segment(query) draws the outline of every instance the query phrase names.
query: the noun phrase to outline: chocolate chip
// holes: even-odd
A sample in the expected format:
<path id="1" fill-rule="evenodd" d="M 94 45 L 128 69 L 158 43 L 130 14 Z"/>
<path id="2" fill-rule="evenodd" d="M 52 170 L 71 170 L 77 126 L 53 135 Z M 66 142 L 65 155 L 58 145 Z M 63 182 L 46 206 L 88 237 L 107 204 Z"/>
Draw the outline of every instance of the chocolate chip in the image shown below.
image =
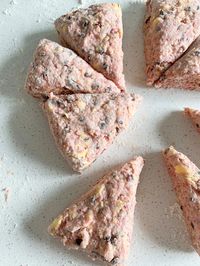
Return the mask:
<path id="1" fill-rule="evenodd" d="M 196 56 L 200 56 L 200 51 L 195 51 L 194 54 Z"/>
<path id="2" fill-rule="evenodd" d="M 92 90 L 96 90 L 99 89 L 100 86 L 98 85 L 100 84 L 94 83 L 91 85 Z"/>
<path id="3" fill-rule="evenodd" d="M 84 116 L 81 116 L 77 119 L 81 122 L 84 122 L 85 120 Z"/>
<path id="4" fill-rule="evenodd" d="M 110 242 L 111 237 L 109 236 L 107 236 L 103 239 L 107 242 Z"/>
<path id="5" fill-rule="evenodd" d="M 103 67 L 106 71 L 108 68 L 108 64 L 104 62 L 103 65 Z"/>
<path id="6" fill-rule="evenodd" d="M 84 76 L 88 78 L 91 78 L 92 76 L 93 75 L 87 72 L 85 72 Z"/>
<path id="7" fill-rule="evenodd" d="M 134 179 L 133 175 L 129 174 L 128 174 L 126 178 L 127 181 L 133 181 Z"/>
<path id="8" fill-rule="evenodd" d="M 117 123 L 121 125 L 123 125 L 123 121 L 119 119 L 117 119 L 116 122 Z"/>
<path id="9" fill-rule="evenodd" d="M 57 100 L 56 103 L 58 107 L 63 108 L 65 107 L 64 103 L 61 101 Z"/>
<path id="10" fill-rule="evenodd" d="M 96 47 L 96 52 L 102 55 L 103 53 L 104 55 L 104 48 L 100 46 L 98 47 Z"/>
<path id="11" fill-rule="evenodd" d="M 119 262 L 119 258 L 118 257 L 114 257 L 111 262 L 113 265 L 118 263 Z"/>
<path id="12" fill-rule="evenodd" d="M 81 25 L 82 30 L 87 31 L 89 24 L 90 23 L 88 19 L 84 18 L 83 17 L 80 23 L 80 27 Z"/>
<path id="13" fill-rule="evenodd" d="M 63 128 L 64 134 L 70 133 L 71 130 L 69 126 L 67 124 L 64 129 Z"/>
<path id="14" fill-rule="evenodd" d="M 191 7 L 189 6 L 190 7 L 186 7 L 184 10 L 187 12 L 191 11 Z"/>
<path id="15" fill-rule="evenodd" d="M 168 153 L 170 149 L 168 147 L 164 152 L 164 154 L 167 154 Z"/>
<path id="16" fill-rule="evenodd" d="M 43 51 L 42 51 L 38 54 L 41 56 L 45 56 L 47 54 Z"/>
<path id="17" fill-rule="evenodd" d="M 180 209 L 183 210 L 183 206 L 180 206 Z"/>
<path id="18" fill-rule="evenodd" d="M 196 124 L 196 127 L 199 128 L 200 127 L 199 124 Z"/>
<path id="19" fill-rule="evenodd" d="M 105 241 L 109 243 L 109 242 L 114 245 L 116 244 L 118 237 L 118 235 L 114 234 L 116 235 L 106 236 L 104 239 Z"/>
<path id="20" fill-rule="evenodd" d="M 106 122 L 104 121 L 100 121 L 99 123 L 99 127 L 100 129 L 104 129 L 106 126 Z"/>
<path id="21" fill-rule="evenodd" d="M 199 10 L 200 8 L 200 6 L 197 6 L 197 10 Z"/>
<path id="22" fill-rule="evenodd" d="M 111 87 L 107 87 L 105 91 L 107 92 L 111 92 L 112 88 Z"/>
<path id="23" fill-rule="evenodd" d="M 116 132 L 119 133 L 120 130 L 117 126 L 116 128 Z"/>
<path id="24" fill-rule="evenodd" d="M 78 246 L 80 246 L 82 242 L 82 239 L 81 238 L 77 238 L 75 241 Z"/>
<path id="25" fill-rule="evenodd" d="M 117 175 L 116 172 L 113 172 L 112 175 L 114 177 L 118 176 Z"/>
<path id="26" fill-rule="evenodd" d="M 194 225 L 191 221 L 191 226 L 194 230 Z"/>
<path id="27" fill-rule="evenodd" d="M 111 244 L 116 245 L 117 244 L 118 236 L 117 234 L 113 235 L 112 235 L 110 239 Z"/>
<path id="28" fill-rule="evenodd" d="M 96 144 L 96 149 L 99 150 L 100 148 L 99 143 Z"/>
<path id="29" fill-rule="evenodd" d="M 163 10 L 160 10 L 159 17 L 163 19 L 165 19 L 165 14 Z"/>
<path id="30" fill-rule="evenodd" d="M 150 21 L 151 17 L 150 15 L 145 21 L 145 25 L 146 24 Z"/>
<path id="31" fill-rule="evenodd" d="M 68 16 L 67 19 L 70 20 L 71 20 L 71 16 Z"/>
<path id="32" fill-rule="evenodd" d="M 116 94 L 111 94 L 110 96 L 110 100 L 115 100 L 117 96 Z"/>
<path id="33" fill-rule="evenodd" d="M 163 16 L 164 15 L 164 11 L 162 10 L 160 10 L 160 15 Z"/>
<path id="34" fill-rule="evenodd" d="M 42 101 L 45 102 L 50 98 L 46 95 L 42 95 Z"/>
<path id="35" fill-rule="evenodd" d="M 43 79 L 47 79 L 47 71 L 44 71 L 42 74 Z"/>

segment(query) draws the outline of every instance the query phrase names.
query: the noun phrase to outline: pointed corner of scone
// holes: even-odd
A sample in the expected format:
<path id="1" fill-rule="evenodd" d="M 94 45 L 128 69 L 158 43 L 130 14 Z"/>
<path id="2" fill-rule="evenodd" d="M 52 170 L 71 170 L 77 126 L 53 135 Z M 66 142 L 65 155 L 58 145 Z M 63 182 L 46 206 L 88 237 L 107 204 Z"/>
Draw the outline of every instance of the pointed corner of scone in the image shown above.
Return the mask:
<path id="1" fill-rule="evenodd" d="M 128 256 L 132 236 L 134 217 L 134 212 L 136 201 L 136 193 L 140 175 L 145 161 L 139 156 L 134 159 L 126 163 L 120 168 L 111 172 L 103 177 L 87 192 L 53 221 L 48 230 L 51 235 L 55 237 L 58 237 L 65 246 L 74 249 L 79 249 L 86 252 L 91 257 L 94 259 L 99 259 L 105 262 L 109 265 L 121 265 Z"/>
<path id="2" fill-rule="evenodd" d="M 118 16 L 121 17 L 122 15 L 122 9 L 120 4 L 118 3 L 112 3 L 112 6 Z"/>
<path id="3" fill-rule="evenodd" d="M 163 150 L 163 155 L 166 156 L 170 155 L 171 154 L 176 152 L 175 148 L 173 147 L 175 146 L 170 145 L 169 147 Z"/>
<path id="4" fill-rule="evenodd" d="M 184 218 L 194 248 L 200 255 L 200 225 L 199 221 L 200 213 L 200 169 L 186 156 L 182 153 L 177 151 L 172 147 L 171 147 L 166 150 L 164 155 L 167 168 L 172 181 L 175 192 L 176 192 L 177 200 L 183 213 Z"/>
<path id="5" fill-rule="evenodd" d="M 186 116 L 188 116 L 199 133 L 200 131 L 200 110 L 199 110 L 192 108 L 188 108 L 188 107 L 184 109 L 184 112 Z"/>

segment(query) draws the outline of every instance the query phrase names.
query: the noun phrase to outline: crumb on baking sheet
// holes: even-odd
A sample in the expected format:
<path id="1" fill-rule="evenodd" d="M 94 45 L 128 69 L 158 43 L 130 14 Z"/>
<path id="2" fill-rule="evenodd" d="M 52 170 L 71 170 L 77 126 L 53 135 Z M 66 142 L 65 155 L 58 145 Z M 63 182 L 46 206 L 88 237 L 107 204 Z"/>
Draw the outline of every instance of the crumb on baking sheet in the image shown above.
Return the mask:
<path id="1" fill-rule="evenodd" d="M 4 193 L 5 202 L 8 202 L 10 196 L 11 190 L 9 187 L 5 187 L 7 188 L 3 188 L 2 190 Z"/>

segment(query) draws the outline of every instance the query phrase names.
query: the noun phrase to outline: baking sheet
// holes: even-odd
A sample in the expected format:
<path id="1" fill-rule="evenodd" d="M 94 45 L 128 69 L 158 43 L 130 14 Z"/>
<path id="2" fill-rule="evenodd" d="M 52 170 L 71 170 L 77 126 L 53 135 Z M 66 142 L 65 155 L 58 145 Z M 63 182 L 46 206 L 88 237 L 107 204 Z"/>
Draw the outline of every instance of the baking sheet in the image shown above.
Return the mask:
<path id="1" fill-rule="evenodd" d="M 195 266 L 200 264 L 197 254 L 192 250 L 176 201 L 169 177 L 164 166 L 160 152 L 164 148 L 172 144 L 187 155 L 199 166 L 200 144 L 200 137 L 193 127 L 188 119 L 183 116 L 182 111 L 185 106 L 199 108 L 200 92 L 190 92 L 178 90 L 157 90 L 145 87 L 142 25 L 144 14 L 144 1 L 116 1 L 122 4 L 123 10 L 124 34 L 124 50 L 125 54 L 124 65 L 128 91 L 138 93 L 143 96 L 143 102 L 139 109 L 128 130 L 120 135 L 116 141 L 91 167 L 80 175 L 73 173 L 57 150 L 47 124 L 38 102 L 24 92 L 23 87 L 28 65 L 39 40 L 45 38 L 57 41 L 57 37 L 53 24 L 54 19 L 71 9 L 81 6 L 78 1 L 66 0 L 12 0 L 0 0 L 0 94 L 0 222 L 1 226 L 0 235 L 0 266 L 36 266 L 75 265 L 80 266 L 99 265 L 78 252 L 66 250 L 60 243 L 48 235 L 47 228 L 51 220 L 75 199 L 88 189 L 99 178 L 113 167 L 137 155 L 142 155 L 146 159 L 146 163 L 138 190 L 133 240 L 127 265 L 147 266 Z M 82 6 L 86 6 L 101 1 L 88 1 L 84 0 Z M 4 200 L 7 194 L 7 202 Z"/>

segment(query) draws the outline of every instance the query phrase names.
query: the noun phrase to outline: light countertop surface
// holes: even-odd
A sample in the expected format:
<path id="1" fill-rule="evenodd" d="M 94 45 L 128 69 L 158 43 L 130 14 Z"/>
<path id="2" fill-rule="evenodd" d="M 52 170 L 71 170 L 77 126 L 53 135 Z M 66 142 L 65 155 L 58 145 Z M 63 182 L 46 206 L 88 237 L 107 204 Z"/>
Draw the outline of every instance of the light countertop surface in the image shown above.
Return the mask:
<path id="1" fill-rule="evenodd" d="M 126 161 L 137 155 L 142 155 L 146 161 L 138 190 L 133 239 L 127 266 L 195 266 L 200 265 L 200 259 L 191 247 L 172 187 L 171 182 L 162 159 L 161 150 L 172 144 L 178 149 L 190 157 L 200 167 L 200 137 L 188 119 L 182 115 L 182 111 L 185 106 L 199 108 L 200 92 L 194 92 L 178 90 L 156 90 L 145 86 L 142 26 L 145 8 L 143 1 L 116 1 L 122 4 L 123 10 L 124 36 L 124 66 L 128 91 L 138 93 L 143 96 L 143 101 L 131 123 L 128 130 L 121 134 L 111 147 L 87 170 L 80 174 L 73 173 L 58 151 L 48 127 L 47 121 L 37 101 L 27 94 L 23 88 L 28 66 L 31 61 L 33 53 L 40 39 L 45 38 L 57 41 L 57 36 L 53 23 L 54 19 L 74 8 L 82 5 L 75 0 L 12 0 L 0 0 L 0 7 L 0 179 L 0 266 L 69 266 L 74 265 L 78 266 L 101 265 L 76 251 L 68 251 L 59 242 L 48 235 L 47 228 L 50 222 L 57 215 L 75 199 L 88 189 L 95 181 L 113 167 Z M 100 1 L 84 0 L 82 6 L 86 6 Z M 8 195 L 7 202 L 4 198 Z"/>

